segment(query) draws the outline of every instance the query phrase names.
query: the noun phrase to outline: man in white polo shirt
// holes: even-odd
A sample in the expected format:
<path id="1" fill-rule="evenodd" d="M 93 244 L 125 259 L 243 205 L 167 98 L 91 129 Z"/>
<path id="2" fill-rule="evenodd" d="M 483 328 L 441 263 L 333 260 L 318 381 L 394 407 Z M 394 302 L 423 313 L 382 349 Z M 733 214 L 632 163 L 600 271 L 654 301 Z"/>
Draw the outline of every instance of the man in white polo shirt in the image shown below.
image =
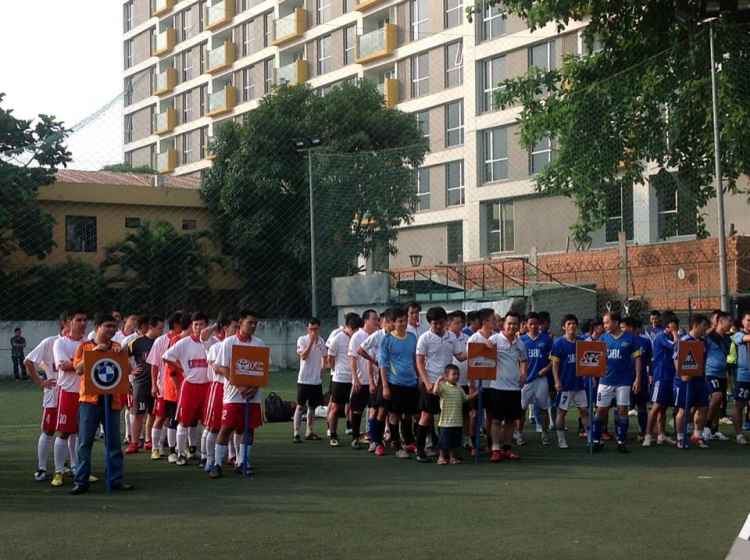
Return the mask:
<path id="1" fill-rule="evenodd" d="M 297 404 L 294 417 L 293 428 L 293 443 L 302 443 L 300 433 L 302 413 L 307 405 L 306 428 L 305 441 L 320 441 L 321 438 L 312 432 L 316 407 L 321 405 L 323 401 L 322 382 L 322 372 L 325 366 L 327 353 L 326 345 L 320 336 L 321 321 L 314 317 L 307 321 L 307 334 L 297 338 L 297 353 L 300 357 L 300 363 L 297 384 Z"/>

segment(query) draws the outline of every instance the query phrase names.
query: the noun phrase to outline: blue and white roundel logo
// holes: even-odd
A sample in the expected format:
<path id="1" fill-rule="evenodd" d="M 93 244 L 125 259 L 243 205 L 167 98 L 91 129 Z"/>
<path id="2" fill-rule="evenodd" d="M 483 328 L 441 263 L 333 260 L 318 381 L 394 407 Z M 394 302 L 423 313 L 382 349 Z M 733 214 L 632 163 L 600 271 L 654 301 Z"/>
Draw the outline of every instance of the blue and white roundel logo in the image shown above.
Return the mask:
<path id="1" fill-rule="evenodd" d="M 95 386 L 103 390 L 108 390 L 118 385 L 123 375 L 123 373 L 119 363 L 109 358 L 104 358 L 95 362 L 91 370 L 91 379 Z"/>

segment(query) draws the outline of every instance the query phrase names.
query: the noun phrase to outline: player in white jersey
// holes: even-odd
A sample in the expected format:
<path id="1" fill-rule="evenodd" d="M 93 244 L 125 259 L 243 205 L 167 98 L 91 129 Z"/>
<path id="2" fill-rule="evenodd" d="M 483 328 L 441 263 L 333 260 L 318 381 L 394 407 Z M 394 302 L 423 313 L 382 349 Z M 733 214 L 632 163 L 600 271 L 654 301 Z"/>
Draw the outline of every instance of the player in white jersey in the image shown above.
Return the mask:
<path id="1" fill-rule="evenodd" d="M 352 390 L 349 403 L 351 412 L 352 440 L 351 447 L 356 450 L 362 449 L 362 444 L 367 442 L 360 435 L 362 415 L 369 402 L 370 392 L 370 377 L 367 371 L 367 359 L 361 356 L 358 352 L 360 345 L 379 328 L 379 323 L 377 311 L 369 309 L 362 314 L 362 326 L 350 338 L 348 353 L 352 375 Z"/>
<path id="2" fill-rule="evenodd" d="M 494 310 L 487 308 L 476 311 L 476 317 L 480 327 L 467 341 L 467 350 L 469 344 L 477 342 L 487 344 L 490 339 L 494 334 L 496 318 Z M 491 387 L 488 382 L 482 389 L 482 411 L 478 410 L 477 415 L 484 413 L 484 426 L 487 436 L 487 449 L 491 454 L 493 441 L 491 432 L 492 418 Z M 480 453 L 480 449 L 474 448 L 472 455 Z M 480 423 L 478 420 L 476 429 L 480 429 Z"/>
<path id="3" fill-rule="evenodd" d="M 52 482 L 52 486 L 63 486 L 63 473 L 66 456 L 70 456 L 71 473 L 75 473 L 77 436 L 78 430 L 79 387 L 80 380 L 73 364 L 73 358 L 79 343 L 83 341 L 87 322 L 87 316 L 85 311 L 76 309 L 68 312 L 68 319 L 69 331 L 65 336 L 58 339 L 53 343 L 53 359 L 58 371 L 57 383 L 58 393 L 58 414 L 56 428 L 58 436 L 54 444 L 54 454 L 55 472 Z"/>
<path id="4" fill-rule="evenodd" d="M 467 350 L 467 344 L 469 336 L 463 330 L 466 324 L 466 314 L 460 310 L 456 310 L 448 314 L 447 318 L 448 322 L 448 328 L 456 338 L 455 352 L 464 354 Z M 473 439 L 472 435 L 476 424 L 475 419 L 476 415 L 472 404 L 465 403 L 463 410 L 463 425 L 462 429 L 463 437 L 463 447 L 470 450 L 473 446 Z M 459 370 L 459 385 L 466 394 L 470 395 L 475 392 L 474 385 L 468 378 L 467 373 L 467 359 L 462 360 L 455 356 L 452 363 L 457 366 Z"/>
<path id="5" fill-rule="evenodd" d="M 127 312 L 124 316 L 123 327 L 116 332 L 112 339 L 113 341 L 118 343 L 124 349 L 128 349 L 128 342 L 138 335 L 137 328 L 137 324 L 138 316 L 136 312 Z M 132 398 L 130 392 L 120 395 L 120 401 L 125 414 L 125 436 L 123 444 L 129 446 L 133 439 L 131 436 L 132 410 Z M 134 441 L 137 443 L 137 436 Z"/>
<path id="6" fill-rule="evenodd" d="M 355 314 L 350 314 L 343 329 L 333 338 L 328 346 L 328 364 L 331 369 L 331 394 L 327 416 L 330 438 L 330 445 L 337 448 L 339 444 L 337 430 L 340 409 L 346 407 L 349 403 L 352 390 L 352 372 L 348 354 L 350 338 L 362 325 L 362 318 Z"/>
<path id="7" fill-rule="evenodd" d="M 54 361 L 53 346 L 55 341 L 66 335 L 68 326 L 68 312 L 64 311 L 60 316 L 60 334 L 44 338 L 26 357 L 24 361 L 24 366 L 30 377 L 35 384 L 43 389 L 41 433 L 38 442 L 38 465 L 34 477 L 37 482 L 42 482 L 46 480 L 46 468 L 49 453 L 53 445 L 57 419 L 58 404 L 56 384 L 57 380 L 57 368 Z M 36 366 L 41 366 L 45 373 L 45 379 L 40 378 L 36 370 Z"/>
<path id="8" fill-rule="evenodd" d="M 322 439 L 312 432 L 315 415 L 315 408 L 323 404 L 322 379 L 322 373 L 326 365 L 327 348 L 320 336 L 321 321 L 314 317 L 309 319 L 306 326 L 308 334 L 298 337 L 296 351 L 300 358 L 299 371 L 297 381 L 297 391 L 296 406 L 293 421 L 293 443 L 302 443 L 300 434 L 302 414 L 307 407 L 305 441 L 318 441 Z"/>
<path id="9" fill-rule="evenodd" d="M 202 330 L 207 326 L 207 316 L 201 312 L 195 312 L 191 317 L 192 334 L 182 338 L 165 352 L 162 359 L 176 370 L 182 372 L 183 376 L 182 382 L 176 375 L 178 398 L 176 419 L 179 423 L 177 430 L 177 446 L 178 455 L 176 463 L 180 467 L 187 465 L 187 457 L 184 453 L 188 443 L 188 430 L 195 421 L 204 421 L 203 415 L 209 386 L 207 357 L 206 350 L 199 337 Z M 191 454 L 196 451 L 191 449 Z"/>
<path id="10" fill-rule="evenodd" d="M 244 310 L 239 313 L 239 329 L 237 333 L 223 341 L 214 365 L 215 371 L 224 377 L 224 390 L 221 429 L 217 438 L 215 454 L 215 464 L 210 473 L 211 478 L 222 478 L 222 462 L 227 453 L 229 438 L 234 429 L 235 444 L 239 451 L 235 471 L 242 474 L 242 463 L 247 464 L 247 474 L 252 476 L 253 470 L 249 462 L 249 457 L 254 441 L 255 428 L 262 426 L 261 399 L 261 391 L 258 387 L 235 386 L 229 383 L 232 347 L 236 345 L 249 346 L 266 346 L 262 340 L 254 336 L 259 320 L 258 313 L 248 310 Z M 248 446 L 244 446 L 244 404 L 249 399 Z"/>

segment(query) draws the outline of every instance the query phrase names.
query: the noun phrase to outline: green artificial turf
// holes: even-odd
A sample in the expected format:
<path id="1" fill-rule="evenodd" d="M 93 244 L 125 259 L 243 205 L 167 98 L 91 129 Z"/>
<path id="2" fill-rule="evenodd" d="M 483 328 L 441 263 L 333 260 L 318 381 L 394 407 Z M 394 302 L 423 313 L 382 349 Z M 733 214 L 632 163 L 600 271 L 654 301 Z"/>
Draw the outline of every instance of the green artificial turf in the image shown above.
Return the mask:
<path id="1" fill-rule="evenodd" d="M 748 513 L 747 487 L 749 450 L 731 442 L 711 444 L 711 449 L 642 448 L 633 441 L 628 456 L 617 455 L 613 445 L 594 457 L 587 455 L 585 442 L 575 437 L 575 414 L 570 414 L 569 451 L 541 445 L 531 427 L 526 430 L 527 445 L 517 449 L 523 460 L 492 465 L 484 455 L 478 465 L 441 466 L 394 459 L 393 452 L 383 457 L 349 449 L 347 442 L 335 450 L 326 441 L 291 444 L 292 423 L 269 424 L 258 430 L 252 458 L 257 474 L 247 480 L 225 468 L 225 478 L 211 481 L 194 463 L 182 468 L 151 460 L 148 453 L 126 456 L 125 481 L 136 485 L 135 492 L 105 495 L 103 482 L 93 485 L 89 495 L 69 496 L 70 478 L 61 489 L 34 480 L 41 394 L 32 383 L 10 382 L 0 383 L 0 524 L 3 534 L 0 558 L 225 558 L 239 554 L 252 558 L 496 558 L 617 559 L 664 558 L 703 559 L 724 558 Z M 295 373 L 272 373 L 272 388 L 285 399 L 294 399 Z M 95 473 L 103 478 L 103 445 L 95 445 Z M 325 423 L 317 418 L 315 432 L 325 435 Z M 631 417 L 631 438 L 636 432 L 636 420 Z"/>

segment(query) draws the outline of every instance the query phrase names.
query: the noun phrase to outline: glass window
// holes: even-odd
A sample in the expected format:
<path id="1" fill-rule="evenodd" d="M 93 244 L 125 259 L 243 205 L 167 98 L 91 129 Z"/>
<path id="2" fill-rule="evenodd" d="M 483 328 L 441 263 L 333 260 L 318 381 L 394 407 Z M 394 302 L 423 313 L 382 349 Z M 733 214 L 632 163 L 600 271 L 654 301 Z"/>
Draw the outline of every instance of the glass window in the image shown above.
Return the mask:
<path id="1" fill-rule="evenodd" d="M 463 160 L 446 163 L 446 206 L 464 205 L 465 197 Z"/>
<path id="2" fill-rule="evenodd" d="M 632 185 L 612 186 L 607 193 L 605 202 L 607 213 L 607 218 L 605 226 L 605 242 L 617 242 L 619 233 L 621 230 L 626 232 L 626 240 L 632 240 L 634 235 L 633 210 L 633 192 Z"/>
<path id="3" fill-rule="evenodd" d="M 463 222 L 452 222 L 447 225 L 447 254 L 449 263 L 459 263 L 463 262 L 462 254 L 463 252 Z"/>
<path id="4" fill-rule="evenodd" d="M 411 20 L 411 40 L 414 41 L 427 37 L 429 33 L 428 6 L 428 0 L 411 0 L 411 8 L 410 12 Z"/>
<path id="5" fill-rule="evenodd" d="M 133 114 L 126 114 L 124 117 L 124 142 L 127 143 L 132 142 L 133 126 Z"/>
<path id="6" fill-rule="evenodd" d="M 549 70 L 555 67 L 555 41 L 553 40 L 529 48 L 528 63 L 528 67 L 536 66 L 545 70 Z"/>
<path id="7" fill-rule="evenodd" d="M 180 33 L 181 37 L 181 41 L 187 40 L 192 34 L 191 8 L 189 8 L 180 12 L 180 21 L 181 29 Z"/>
<path id="8" fill-rule="evenodd" d="M 181 163 L 186 164 L 191 162 L 192 148 L 192 142 L 191 133 L 184 133 L 181 138 L 182 150 L 182 154 Z"/>
<path id="9" fill-rule="evenodd" d="M 483 183 L 507 179 L 508 173 L 507 128 L 502 127 L 483 131 L 484 164 L 483 179 Z"/>
<path id="10" fill-rule="evenodd" d="M 354 0 L 343 0 L 343 12 L 346 13 L 353 11 L 355 2 Z"/>
<path id="11" fill-rule="evenodd" d="M 273 63 L 275 59 L 271 58 L 264 61 L 264 94 L 270 93 L 272 89 L 273 79 Z"/>
<path id="12" fill-rule="evenodd" d="M 140 227 L 140 218 L 136 217 L 125 217 L 124 224 L 125 228 L 132 229 L 136 229 Z"/>
<path id="13" fill-rule="evenodd" d="M 127 32 L 131 30 L 132 28 L 133 1 L 123 4 L 124 31 Z"/>
<path id="14" fill-rule="evenodd" d="M 66 251 L 71 252 L 97 252 L 97 218 L 93 216 L 66 216 Z"/>
<path id="15" fill-rule="evenodd" d="M 264 47 L 270 46 L 272 41 L 273 21 L 273 12 L 269 12 L 263 15 L 264 29 Z"/>
<path id="16" fill-rule="evenodd" d="M 331 45 L 331 36 L 327 35 L 318 39 L 317 44 L 317 54 L 318 58 L 317 65 L 317 74 L 321 75 L 331 71 L 332 60 Z"/>
<path id="17" fill-rule="evenodd" d="M 677 177 L 673 174 L 664 173 L 651 176 L 650 181 L 656 192 L 658 203 L 658 223 L 659 239 L 665 239 L 676 236 L 693 235 L 697 234 L 697 218 L 698 214 L 697 205 L 688 188 L 680 189 Z"/>
<path id="18" fill-rule="evenodd" d="M 462 67 L 463 69 L 462 50 L 462 42 L 458 42 L 450 44 L 445 47 L 445 66 L 446 70 L 445 83 L 445 88 L 453 87 L 462 84 L 463 78 Z"/>
<path id="19" fill-rule="evenodd" d="M 186 82 L 192 78 L 192 53 L 190 49 L 181 53 L 182 65 L 182 82 Z"/>
<path id="20" fill-rule="evenodd" d="M 418 97 L 429 93 L 429 62 L 428 53 L 424 53 L 412 57 L 411 62 L 412 88 L 412 97 Z"/>
<path id="21" fill-rule="evenodd" d="M 506 252 L 514 251 L 514 206 L 513 202 L 494 202 L 486 205 L 487 249 L 487 253 Z"/>
<path id="22" fill-rule="evenodd" d="M 316 0 L 317 14 L 317 24 L 325 23 L 330 20 L 331 16 L 331 5 L 330 0 Z"/>
<path id="23" fill-rule="evenodd" d="M 182 94 L 181 104 L 182 102 L 182 118 L 181 122 L 184 124 L 192 120 L 192 90 Z"/>
<path id="24" fill-rule="evenodd" d="M 199 129 L 199 158 L 204 159 L 207 153 L 208 135 L 208 127 L 203 127 Z"/>
<path id="25" fill-rule="evenodd" d="M 356 25 L 352 25 L 345 28 L 344 35 L 344 65 L 353 64 L 355 59 L 356 30 Z"/>
<path id="26" fill-rule="evenodd" d="M 501 3 L 494 6 L 485 5 L 482 18 L 482 40 L 487 40 L 504 35 L 506 31 L 506 24 L 505 19 L 503 16 L 504 8 Z"/>
<path id="27" fill-rule="evenodd" d="M 555 155 L 555 140 L 548 137 L 545 137 L 535 142 L 530 152 L 530 174 L 535 174 L 542 170 L 548 163 L 554 159 Z"/>
<path id="28" fill-rule="evenodd" d="M 481 108 L 482 112 L 492 111 L 494 108 L 494 92 L 501 88 L 497 85 L 505 78 L 505 57 L 501 56 L 486 60 L 481 62 L 482 88 L 483 87 Z"/>
<path id="29" fill-rule="evenodd" d="M 199 113 L 201 117 L 205 115 L 206 111 L 207 98 L 208 96 L 207 89 L 207 85 L 202 85 L 199 89 Z"/>
<path id="30" fill-rule="evenodd" d="M 418 196 L 416 211 L 428 210 L 430 207 L 430 172 L 428 168 L 422 168 L 418 170 L 417 177 L 417 198 Z"/>
<path id="31" fill-rule="evenodd" d="M 199 32 L 202 32 L 204 29 L 204 13 L 206 9 L 205 1 L 200 1 L 198 5 L 198 14 Z"/>
<path id="32" fill-rule="evenodd" d="M 242 25 L 242 57 L 247 56 L 253 53 L 254 41 L 255 37 L 254 28 L 255 23 L 252 19 L 251 21 L 247 22 Z"/>
<path id="33" fill-rule="evenodd" d="M 445 10 L 444 27 L 447 29 L 463 24 L 463 0 L 445 0 Z"/>
<path id="34" fill-rule="evenodd" d="M 461 100 L 446 105 L 446 147 L 456 146 L 464 143 L 464 128 L 463 101 Z"/>
<path id="35" fill-rule="evenodd" d="M 254 66 L 250 66 L 250 67 L 243 69 L 243 101 L 249 101 L 255 98 L 254 74 Z"/>
<path id="36" fill-rule="evenodd" d="M 420 130 L 425 138 L 429 138 L 430 134 L 429 113 L 429 109 L 418 113 L 417 114 Z"/>
<path id="37" fill-rule="evenodd" d="M 131 105 L 133 102 L 133 95 L 134 91 L 133 86 L 133 80 L 132 76 L 125 79 L 124 96 L 124 105 L 127 106 Z"/>
<path id="38" fill-rule="evenodd" d="M 125 41 L 124 46 L 125 69 L 131 68 L 133 61 L 133 39 Z"/>

